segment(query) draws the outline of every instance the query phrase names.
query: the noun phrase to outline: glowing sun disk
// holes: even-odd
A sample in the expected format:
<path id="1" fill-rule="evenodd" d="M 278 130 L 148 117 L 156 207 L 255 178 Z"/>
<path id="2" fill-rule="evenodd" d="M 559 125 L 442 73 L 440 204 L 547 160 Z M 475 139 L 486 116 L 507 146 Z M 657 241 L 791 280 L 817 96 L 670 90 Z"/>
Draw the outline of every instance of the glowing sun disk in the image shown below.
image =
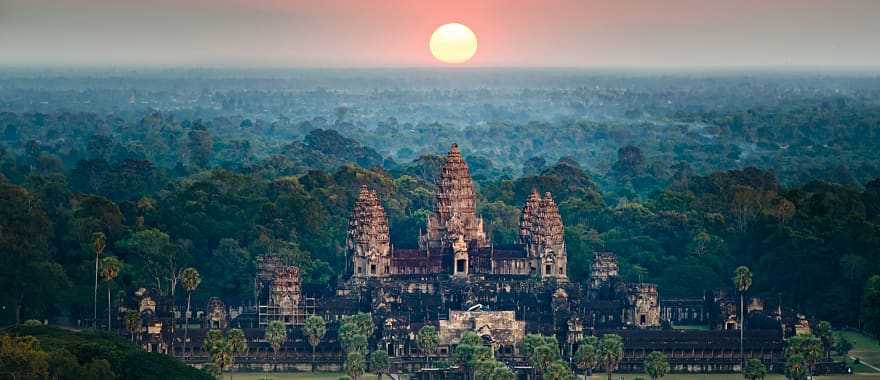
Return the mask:
<path id="1" fill-rule="evenodd" d="M 463 63 L 469 60 L 475 55 L 477 48 L 477 40 L 476 36 L 467 26 L 457 23 L 450 23 L 441 26 L 434 31 L 430 39 L 429 45 L 431 52 L 435 58 L 442 62 L 453 64 Z"/>

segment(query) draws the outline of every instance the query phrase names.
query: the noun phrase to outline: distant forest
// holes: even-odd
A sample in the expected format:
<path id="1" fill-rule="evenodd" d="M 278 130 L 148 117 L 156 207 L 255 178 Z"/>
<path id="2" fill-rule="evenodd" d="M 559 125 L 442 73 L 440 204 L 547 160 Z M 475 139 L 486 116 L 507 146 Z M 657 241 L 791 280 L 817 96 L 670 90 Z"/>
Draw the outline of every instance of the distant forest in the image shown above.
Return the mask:
<path id="1" fill-rule="evenodd" d="M 231 304 L 252 303 L 256 256 L 278 253 L 302 268 L 307 283 L 328 285 L 343 268 L 345 228 L 359 185 L 366 184 L 378 192 L 389 217 L 394 246 L 413 246 L 432 205 L 433 183 L 449 145 L 458 142 L 478 186 L 479 209 L 494 243 L 514 243 L 521 205 L 532 188 L 553 193 L 564 219 L 571 280 L 586 281 L 593 251 L 616 252 L 625 280 L 658 282 L 662 297 L 700 297 L 706 291 L 730 287 L 734 267 L 747 264 L 755 274 L 753 294 L 780 301 L 822 320 L 880 331 L 880 276 L 880 224 L 880 78 L 848 74 L 707 73 L 702 75 L 593 73 L 558 71 L 460 72 L 392 71 L 356 72 L 237 72 L 233 71 L 81 72 L 6 71 L 0 78 L 0 325 L 26 319 L 59 319 L 72 323 L 92 316 L 96 231 L 106 235 L 106 254 L 118 257 L 125 266 L 110 285 L 115 305 L 128 304 L 133 291 L 142 286 L 181 296 L 176 277 L 184 267 L 195 266 L 204 278 L 193 302 L 217 295 Z"/>

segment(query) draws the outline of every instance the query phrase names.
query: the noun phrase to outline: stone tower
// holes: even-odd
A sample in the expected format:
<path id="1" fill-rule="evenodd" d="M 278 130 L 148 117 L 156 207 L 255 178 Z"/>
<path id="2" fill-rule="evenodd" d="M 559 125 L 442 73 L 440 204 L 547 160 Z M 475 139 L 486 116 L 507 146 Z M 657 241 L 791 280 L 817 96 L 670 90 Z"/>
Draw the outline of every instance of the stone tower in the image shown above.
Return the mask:
<path id="1" fill-rule="evenodd" d="M 532 261 L 532 272 L 543 278 L 549 278 L 566 279 L 567 255 L 565 247 L 563 226 L 557 205 L 548 191 L 543 198 L 534 189 L 522 210 L 520 225 L 520 243 L 525 245 L 529 256 Z"/>
<path id="2" fill-rule="evenodd" d="M 391 271 L 391 251 L 388 222 L 384 210 L 376 193 L 370 190 L 366 186 L 362 186 L 355 204 L 349 223 L 347 241 L 347 254 L 349 258 L 347 265 L 347 273 L 355 278 L 372 277 L 383 277 L 389 275 Z"/>
<path id="3" fill-rule="evenodd" d="M 420 248 L 425 249 L 451 247 L 460 235 L 468 245 L 474 244 L 478 247 L 486 247 L 488 244 L 483 227 L 483 221 L 476 213 L 476 197 L 468 166 L 463 159 L 457 145 L 453 144 L 448 154 L 436 184 L 437 188 L 435 196 L 434 209 L 427 222 L 427 230 L 420 238 Z"/>
<path id="4" fill-rule="evenodd" d="M 590 279 L 590 290 L 598 290 L 611 279 L 617 277 L 619 270 L 617 261 L 614 254 L 606 252 L 596 252 L 591 264 Z"/>

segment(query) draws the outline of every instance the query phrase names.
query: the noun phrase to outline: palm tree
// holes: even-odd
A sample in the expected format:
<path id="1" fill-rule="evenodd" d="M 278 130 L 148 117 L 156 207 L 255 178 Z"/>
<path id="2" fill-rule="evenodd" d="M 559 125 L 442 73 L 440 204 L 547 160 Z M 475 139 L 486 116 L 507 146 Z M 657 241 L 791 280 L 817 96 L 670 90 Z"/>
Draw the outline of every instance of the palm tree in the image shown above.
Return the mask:
<path id="1" fill-rule="evenodd" d="M 117 258 L 113 256 L 108 256 L 103 259 L 101 264 L 101 276 L 107 283 L 107 291 L 108 311 L 107 309 L 108 324 L 107 329 L 110 330 L 112 325 L 111 320 L 112 305 L 111 304 L 111 289 L 112 281 L 118 276 L 122 266 L 122 262 Z"/>
<path id="2" fill-rule="evenodd" d="M 670 366 L 667 357 L 662 353 L 658 351 L 653 351 L 645 358 L 644 365 L 646 372 L 652 380 L 656 380 L 665 376 L 669 372 Z"/>
<path id="3" fill-rule="evenodd" d="M 228 342 L 222 341 L 216 345 L 211 357 L 212 363 L 219 369 L 221 378 L 224 370 L 232 366 L 233 362 L 232 353 L 228 346 Z"/>
<path id="4" fill-rule="evenodd" d="M 187 350 L 189 319 L 191 312 L 191 294 L 197 289 L 200 284 L 201 280 L 199 272 L 194 268 L 190 267 L 182 270 L 182 280 L 183 286 L 188 293 L 187 302 L 187 308 L 185 318 L 185 333 L 183 351 L 185 357 L 187 354 Z"/>
<path id="5" fill-rule="evenodd" d="M 604 334 L 600 342 L 598 349 L 600 361 L 604 364 L 608 376 L 608 380 L 612 380 L 612 375 L 618 364 L 622 358 L 624 349 L 623 344 L 623 340 L 619 335 L 613 334 Z"/>
<path id="6" fill-rule="evenodd" d="M 584 338 L 575 354 L 575 361 L 576 367 L 585 371 L 584 378 L 592 375 L 592 369 L 598 365 L 598 354 L 597 349 L 598 339 L 593 336 Z"/>
<path id="7" fill-rule="evenodd" d="M 388 372 L 390 365 L 388 353 L 383 350 L 376 350 L 369 355 L 370 366 L 377 376 L 378 380 L 382 380 L 382 375 Z"/>
<path id="8" fill-rule="evenodd" d="M 270 322 L 266 328 L 265 333 L 265 338 L 270 344 L 273 350 L 273 372 L 274 370 L 274 363 L 276 362 L 278 350 L 280 349 L 287 338 L 287 331 L 286 326 L 281 322 L 276 320 Z"/>
<path id="9" fill-rule="evenodd" d="M 315 372 L 315 355 L 316 349 L 326 332 L 326 323 L 320 316 L 312 315 L 305 320 L 303 329 L 304 333 L 308 338 L 308 341 L 312 348 L 312 372 Z"/>
<path id="10" fill-rule="evenodd" d="M 743 344 L 745 320 L 744 313 L 745 313 L 744 304 L 744 293 L 749 290 L 752 284 L 752 274 L 748 267 L 742 266 L 736 268 L 733 280 L 736 287 L 740 294 L 741 302 L 740 309 L 741 313 L 740 320 L 740 348 L 741 370 L 744 363 L 743 360 Z"/>
<path id="11" fill-rule="evenodd" d="M 236 353 L 245 352 L 247 349 L 246 338 L 242 330 L 237 328 L 229 331 L 226 340 L 226 348 L 229 352 L 230 358 L 230 365 L 231 367 L 234 363 Z M 230 380 L 232 376 L 230 372 Z"/>
<path id="12" fill-rule="evenodd" d="M 103 252 L 106 247 L 106 235 L 102 232 L 95 232 L 92 236 L 93 249 L 96 255 L 95 264 L 94 298 L 93 328 L 97 328 L 97 293 L 99 269 L 99 257 Z"/>
<path id="13" fill-rule="evenodd" d="M 125 317 L 126 329 L 131 335 L 131 341 L 134 342 L 134 334 L 141 329 L 141 317 L 139 313 L 134 310 L 130 310 L 132 311 L 128 311 Z"/>

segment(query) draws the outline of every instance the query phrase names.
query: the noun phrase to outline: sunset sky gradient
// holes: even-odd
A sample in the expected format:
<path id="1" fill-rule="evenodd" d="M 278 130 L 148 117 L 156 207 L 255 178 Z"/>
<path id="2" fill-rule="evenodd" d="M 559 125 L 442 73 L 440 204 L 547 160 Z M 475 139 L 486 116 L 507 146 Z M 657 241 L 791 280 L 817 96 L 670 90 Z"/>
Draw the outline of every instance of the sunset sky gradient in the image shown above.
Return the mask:
<path id="1" fill-rule="evenodd" d="M 607 0 L 411 1 L 333 0 L 311 1 L 289 0 L 0 0 L 0 65 L 68 65 L 334 67 L 436 67 L 444 65 L 433 58 L 427 46 L 430 35 L 441 23 L 456 22 L 468 25 L 479 38 L 479 52 L 466 66 L 513 67 L 628 67 L 645 68 L 770 66 L 775 67 L 879 67 L 880 59 L 880 1 L 876 0 Z"/>

